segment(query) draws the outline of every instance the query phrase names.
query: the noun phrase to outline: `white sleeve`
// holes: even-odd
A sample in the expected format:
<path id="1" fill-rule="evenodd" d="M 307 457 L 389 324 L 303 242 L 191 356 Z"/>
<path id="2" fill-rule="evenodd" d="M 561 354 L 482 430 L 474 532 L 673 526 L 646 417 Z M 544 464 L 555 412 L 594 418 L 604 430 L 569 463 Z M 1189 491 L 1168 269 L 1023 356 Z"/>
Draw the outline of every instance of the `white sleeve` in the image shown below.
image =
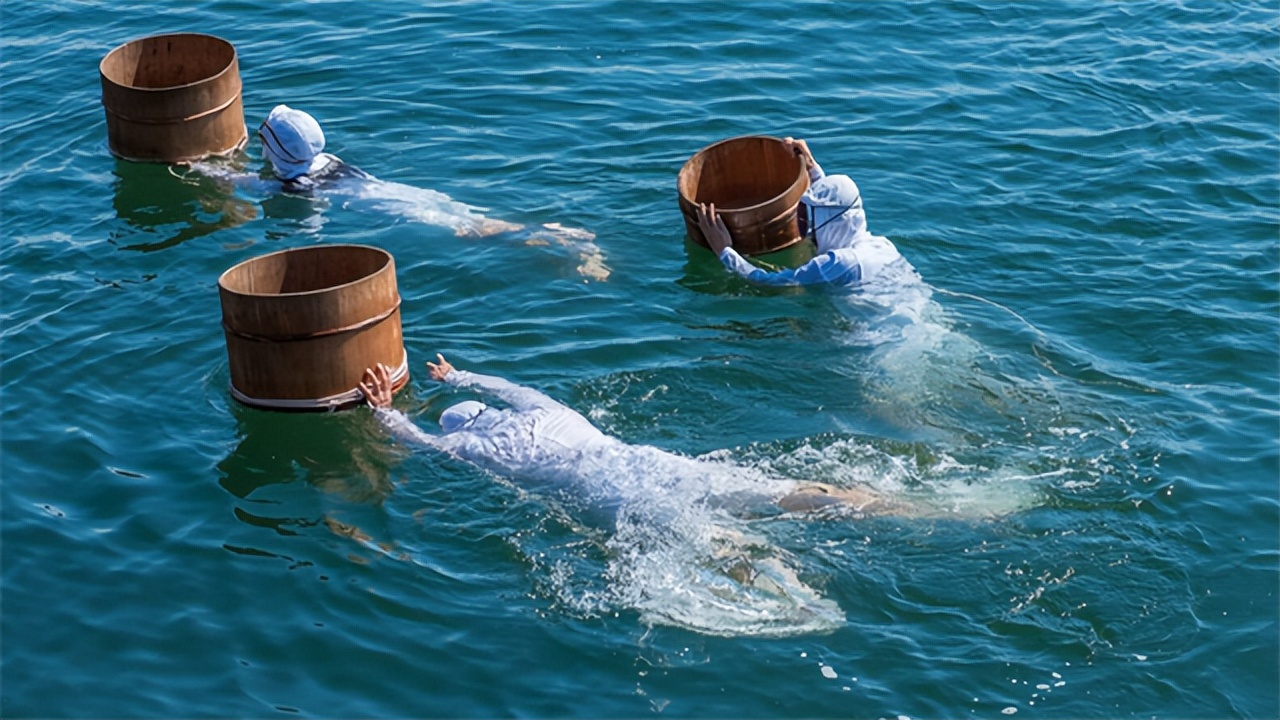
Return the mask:
<path id="1" fill-rule="evenodd" d="M 810 182 L 814 183 L 826 176 L 825 173 L 819 164 L 818 164 L 815 159 L 813 167 L 808 170 Z"/>
<path id="2" fill-rule="evenodd" d="M 502 378 L 454 369 L 446 378 L 445 382 L 460 388 L 476 388 L 489 393 L 509 404 L 513 409 L 521 411 L 547 407 L 563 407 L 561 403 L 534 389 L 518 385 Z"/>
<path id="3" fill-rule="evenodd" d="M 750 264 L 730 246 L 722 251 L 720 258 L 725 267 L 751 282 L 764 285 L 779 286 L 810 285 L 829 283 L 833 285 L 848 285 L 861 280 L 861 269 L 855 253 L 850 250 L 829 251 L 813 258 L 798 268 L 770 272 Z"/>
<path id="4" fill-rule="evenodd" d="M 902 258 L 895 245 L 887 238 L 866 233 L 855 246 L 860 262 L 864 279 L 871 279 L 881 274 L 885 267 Z"/>
<path id="5" fill-rule="evenodd" d="M 385 428 L 397 439 L 408 444 L 417 444 L 439 449 L 445 449 L 437 436 L 430 435 L 419 428 L 406 416 L 400 411 L 390 408 L 374 408 L 374 415 Z"/>
<path id="6" fill-rule="evenodd" d="M 261 179 L 255 174 L 237 171 L 224 165 L 203 161 L 197 161 L 190 164 L 191 170 L 223 183 L 228 184 L 235 189 L 243 189 L 262 194 L 274 194 L 280 186 L 278 181 Z"/>

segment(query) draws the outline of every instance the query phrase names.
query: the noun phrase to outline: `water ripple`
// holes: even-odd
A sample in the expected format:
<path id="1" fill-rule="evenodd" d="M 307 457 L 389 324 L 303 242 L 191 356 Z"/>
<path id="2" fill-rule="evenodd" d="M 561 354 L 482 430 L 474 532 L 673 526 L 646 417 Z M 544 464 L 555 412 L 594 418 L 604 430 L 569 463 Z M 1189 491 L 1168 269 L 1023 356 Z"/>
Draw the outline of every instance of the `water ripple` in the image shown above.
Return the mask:
<path id="1" fill-rule="evenodd" d="M 785 714 L 796 716 L 1107 716 L 1136 704 L 1159 716 L 1275 716 L 1277 532 L 1280 145 L 1276 9 L 1259 3 L 1134 2 L 1121 4 L 901 3 L 640 3 L 617 1 L 399 3 L 205 1 L 181 3 L 5 3 L 0 41 L 0 214 L 0 391 L 2 395 L 4 715 L 337 715 L 564 716 Z M 658 522 L 659 504 L 636 504 L 620 526 L 599 525 L 566 499 L 391 444 L 365 412 L 303 417 L 246 410 L 230 398 L 215 279 L 226 267 L 259 253 L 320 242 L 374 243 L 395 253 L 413 381 L 398 401 L 428 430 L 451 399 L 421 369 L 434 353 L 545 389 L 617 436 L 750 474 L 873 487 L 932 507 L 928 517 L 725 520 L 812 594 L 809 617 L 765 602 L 726 604 L 713 539 L 697 530 L 725 518 L 687 507 L 684 525 Z M 862 189 L 872 230 L 892 238 L 929 285 L 925 321 L 888 341 L 862 306 L 819 293 L 759 291 L 727 276 L 709 253 L 683 239 L 673 180 L 682 162 L 708 142 L 749 132 L 807 137 L 828 172 L 850 172 Z M 396 197 L 284 198 L 264 179 L 233 187 L 194 172 L 117 161 L 108 154 L 96 64 L 126 39 L 175 30 L 212 31 L 237 45 L 249 126 L 284 101 L 321 119 L 332 151 L 396 188 Z M 611 273 L 605 282 L 583 277 L 575 251 L 520 236 L 457 238 L 437 193 L 498 221 L 589 230 Z M 229 170 L 253 179 L 262 163 L 254 141 Z"/>

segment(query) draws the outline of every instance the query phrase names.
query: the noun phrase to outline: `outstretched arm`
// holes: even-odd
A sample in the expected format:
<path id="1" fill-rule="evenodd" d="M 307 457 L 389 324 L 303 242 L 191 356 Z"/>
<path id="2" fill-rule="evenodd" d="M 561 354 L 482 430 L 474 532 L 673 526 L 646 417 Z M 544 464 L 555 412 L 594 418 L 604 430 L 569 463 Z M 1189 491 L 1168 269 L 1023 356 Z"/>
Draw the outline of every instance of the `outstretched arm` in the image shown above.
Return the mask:
<path id="1" fill-rule="evenodd" d="M 720 255 L 720 260 L 726 268 L 753 283 L 771 286 L 789 286 L 827 284 L 838 286 L 849 285 L 861 280 L 861 269 L 851 250 L 833 251 L 816 256 L 800 267 L 770 272 L 751 264 L 731 247 L 725 249 Z"/>
<path id="2" fill-rule="evenodd" d="M 502 378 L 458 370 L 441 355 L 437 354 L 438 363 L 427 362 L 430 377 L 437 381 L 463 388 L 475 388 L 493 395 L 507 403 L 514 409 L 519 411 L 562 405 L 548 396 L 534 389 L 518 385 Z"/>
<path id="3" fill-rule="evenodd" d="M 851 250 L 845 250 L 825 253 L 814 258 L 799 268 L 770 272 L 750 264 L 733 248 L 731 237 L 723 220 L 717 213 L 714 205 L 699 204 L 699 226 L 712 250 L 727 269 L 754 283 L 773 286 L 787 286 L 829 283 L 836 285 L 852 284 L 860 279 L 861 274 L 857 259 Z"/>
<path id="4" fill-rule="evenodd" d="M 364 376 L 359 384 L 359 388 L 378 419 L 395 437 L 403 442 L 420 444 L 443 450 L 439 438 L 428 434 L 415 425 L 407 416 L 391 407 L 393 395 L 393 384 L 390 371 L 384 364 L 380 363 L 374 367 L 366 369 Z"/>

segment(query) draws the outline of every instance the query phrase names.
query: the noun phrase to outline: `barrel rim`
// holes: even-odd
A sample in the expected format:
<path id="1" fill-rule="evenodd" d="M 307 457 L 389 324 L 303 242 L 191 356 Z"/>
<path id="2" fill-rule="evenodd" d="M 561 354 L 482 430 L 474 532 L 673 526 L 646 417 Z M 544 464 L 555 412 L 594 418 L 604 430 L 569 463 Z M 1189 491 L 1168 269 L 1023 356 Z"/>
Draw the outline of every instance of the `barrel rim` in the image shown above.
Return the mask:
<path id="1" fill-rule="evenodd" d="M 117 46 L 107 53 L 99 63 L 100 76 L 115 87 L 127 89 L 131 91 L 160 93 L 197 86 L 219 79 L 238 66 L 238 53 L 234 44 L 224 38 L 207 33 L 187 32 L 176 32 L 174 33 L 164 33 L 132 39 Z M 198 37 L 212 39 L 230 48 L 231 52 L 230 60 L 222 70 L 207 77 L 184 84 L 161 87 L 143 87 L 118 81 L 107 74 L 103 68 L 113 55 L 129 46 L 147 41 L 175 37 Z"/>
<path id="2" fill-rule="evenodd" d="M 697 204 L 691 199 L 687 198 L 681 186 L 681 179 L 684 175 L 686 170 L 696 158 L 721 145 L 737 141 L 756 139 L 772 140 L 781 143 L 785 141 L 775 136 L 759 134 L 749 134 L 723 139 L 702 148 L 685 161 L 677 175 L 677 190 L 680 200 L 696 208 Z M 794 190 L 797 185 L 808 180 L 803 163 L 800 163 L 800 172 L 797 177 L 787 189 L 774 197 L 754 205 L 735 207 L 716 207 L 717 213 L 736 213 L 752 211 L 774 203 Z"/>
<path id="3" fill-rule="evenodd" d="M 337 290 L 365 282 L 382 273 L 394 265 L 394 256 L 383 248 L 361 244 L 324 244 L 293 248 L 288 248 L 242 260 L 224 271 L 218 278 L 218 285 L 220 290 L 238 297 L 251 298 L 287 298 L 302 297 L 332 293 Z M 247 292 L 228 287 L 225 282 L 227 276 L 243 266 L 262 261 L 280 254 L 313 251 L 317 252 L 337 248 L 355 248 L 374 251 L 384 256 L 388 262 L 374 272 L 346 283 L 306 291 L 287 293 L 259 293 Z"/>

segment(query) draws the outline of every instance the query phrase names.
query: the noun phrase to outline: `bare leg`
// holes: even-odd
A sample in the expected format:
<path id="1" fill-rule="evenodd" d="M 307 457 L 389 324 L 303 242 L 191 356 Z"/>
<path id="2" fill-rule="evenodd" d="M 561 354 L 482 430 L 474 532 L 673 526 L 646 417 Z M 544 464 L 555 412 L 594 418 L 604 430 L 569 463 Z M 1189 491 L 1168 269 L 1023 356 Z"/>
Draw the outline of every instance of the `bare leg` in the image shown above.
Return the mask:
<path id="1" fill-rule="evenodd" d="M 790 512 L 812 512 L 835 506 L 846 507 L 860 513 L 880 515 L 896 514 L 907 515 L 915 514 L 910 506 L 890 500 L 869 490 L 860 488 L 842 488 L 820 483 L 803 485 L 776 502 L 784 510 Z"/>
<path id="2" fill-rule="evenodd" d="M 566 227 L 558 223 L 547 223 L 542 225 L 543 230 L 535 231 L 525 243 L 532 245 L 549 245 L 553 242 L 577 252 L 580 263 L 577 268 L 578 272 L 585 277 L 599 281 L 607 280 L 612 271 L 604 262 L 604 253 L 594 242 L 595 234 L 584 229 Z"/>
<path id="3" fill-rule="evenodd" d="M 464 224 L 455 230 L 455 235 L 463 237 L 486 237 L 505 232 L 512 232 L 523 229 L 522 225 L 489 218 L 483 218 L 477 223 Z"/>

